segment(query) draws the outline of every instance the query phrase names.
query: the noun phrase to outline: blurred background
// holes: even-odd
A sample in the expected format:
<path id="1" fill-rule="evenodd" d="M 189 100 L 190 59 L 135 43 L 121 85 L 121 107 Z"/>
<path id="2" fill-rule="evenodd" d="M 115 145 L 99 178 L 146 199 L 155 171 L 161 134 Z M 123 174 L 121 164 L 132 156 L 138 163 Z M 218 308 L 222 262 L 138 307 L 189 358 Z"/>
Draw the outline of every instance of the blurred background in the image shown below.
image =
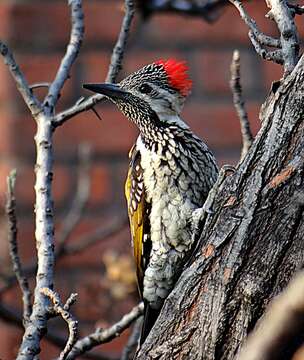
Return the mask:
<path id="1" fill-rule="evenodd" d="M 91 111 L 78 115 L 56 130 L 54 141 L 55 158 L 53 192 L 55 202 L 56 242 L 66 242 L 56 262 L 55 288 L 64 300 L 72 292 L 79 293 L 78 300 L 72 310 L 79 320 L 81 336 L 92 332 L 96 326 L 106 327 L 116 321 L 138 301 L 124 196 L 124 183 L 128 162 L 128 152 L 137 137 L 137 131 L 110 102 L 95 106 L 102 120 Z M 231 57 L 234 49 L 240 49 L 242 83 L 251 125 L 255 134 L 259 128 L 258 112 L 272 82 L 282 76 L 280 66 L 262 60 L 254 51 L 247 36 L 248 29 L 233 6 L 228 5 L 211 13 L 212 24 L 202 17 L 174 11 L 161 11 L 161 1 L 137 1 L 137 13 L 132 28 L 119 79 L 141 67 L 160 58 L 172 57 L 187 60 L 193 82 L 193 91 L 185 106 L 183 117 L 197 134 L 204 139 L 216 155 L 219 164 L 237 164 L 241 147 L 240 127 L 233 105 L 229 86 Z M 21 314 L 21 293 L 11 277 L 12 269 L 8 251 L 6 219 L 4 213 L 6 177 L 12 168 L 17 168 L 16 192 L 18 219 L 18 238 L 22 262 L 31 275 L 31 266 L 36 260 L 34 236 L 34 176 L 35 148 L 34 144 L 35 124 L 18 93 L 5 65 L 0 60 L 0 194 L 1 200 L 0 299 L 5 308 L 0 307 L 0 359 L 14 359 L 23 331 L 15 325 L 8 314 Z M 29 83 L 50 82 L 54 77 L 69 38 L 70 16 L 67 2 L 62 0 L 1 0 L 0 5 L 0 38 L 8 43 Z M 62 93 L 57 111 L 67 108 L 82 96 L 87 96 L 80 85 L 84 82 L 101 82 L 105 79 L 112 49 L 119 31 L 123 14 L 123 2 L 119 0 L 83 0 L 86 30 L 82 49 Z M 248 12 L 266 34 L 277 34 L 272 22 L 264 17 L 267 11 L 263 0 L 246 2 Z M 129 332 L 125 331 L 121 337 L 95 351 L 114 359 L 118 357 Z M 44 340 L 40 359 L 50 359 L 59 354 L 58 348 Z M 66 326 L 60 318 L 49 322 L 50 331 L 66 337 Z M 46 94 L 45 88 L 34 89 L 40 99 Z M 195 2 L 185 0 L 178 3 L 191 6 Z M 75 197 L 80 199 L 80 209 L 75 208 Z M 299 30 L 303 33 L 303 25 L 299 24 Z M 29 275 L 32 287 L 34 277 Z"/>

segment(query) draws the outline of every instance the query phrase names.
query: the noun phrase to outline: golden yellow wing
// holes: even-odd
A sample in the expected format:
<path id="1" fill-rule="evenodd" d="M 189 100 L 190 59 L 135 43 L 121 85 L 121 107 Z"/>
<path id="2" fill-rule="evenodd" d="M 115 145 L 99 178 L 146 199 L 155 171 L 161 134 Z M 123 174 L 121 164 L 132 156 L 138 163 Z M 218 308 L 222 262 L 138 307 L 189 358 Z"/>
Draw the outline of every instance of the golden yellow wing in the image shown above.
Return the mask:
<path id="1" fill-rule="evenodd" d="M 149 232 L 150 228 L 149 221 L 149 215 L 150 207 L 146 200 L 143 176 L 143 171 L 140 162 L 140 154 L 138 150 L 136 150 L 136 146 L 133 146 L 129 153 L 130 161 L 129 169 L 125 185 L 125 195 L 127 200 L 128 212 L 129 217 L 132 241 L 138 284 L 140 294 L 142 297 L 143 283 L 143 274 L 148 262 L 151 248 Z"/>

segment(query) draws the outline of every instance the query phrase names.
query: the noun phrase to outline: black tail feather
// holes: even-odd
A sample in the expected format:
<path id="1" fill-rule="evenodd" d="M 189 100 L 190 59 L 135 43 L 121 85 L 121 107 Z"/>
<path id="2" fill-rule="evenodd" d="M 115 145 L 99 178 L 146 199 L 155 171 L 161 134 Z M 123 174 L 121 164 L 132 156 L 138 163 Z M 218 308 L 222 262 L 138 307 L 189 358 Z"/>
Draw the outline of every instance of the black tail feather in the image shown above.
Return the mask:
<path id="1" fill-rule="evenodd" d="M 140 340 L 140 346 L 144 342 L 150 332 L 156 321 L 160 311 L 152 308 L 149 305 L 145 300 L 144 302 L 144 316 L 143 323 Z"/>

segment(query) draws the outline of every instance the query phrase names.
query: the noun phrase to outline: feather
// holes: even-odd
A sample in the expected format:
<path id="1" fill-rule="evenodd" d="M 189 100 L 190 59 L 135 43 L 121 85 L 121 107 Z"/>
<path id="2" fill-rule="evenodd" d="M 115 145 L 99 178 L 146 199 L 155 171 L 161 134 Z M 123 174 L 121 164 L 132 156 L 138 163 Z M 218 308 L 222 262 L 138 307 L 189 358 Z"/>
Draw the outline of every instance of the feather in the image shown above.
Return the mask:
<path id="1" fill-rule="evenodd" d="M 150 204 L 147 202 L 145 190 L 143 182 L 142 169 L 140 163 L 140 153 L 134 145 L 129 153 L 130 161 L 129 169 L 125 185 L 125 194 L 127 202 L 128 211 L 131 233 L 134 257 L 136 267 L 137 281 L 140 294 L 142 298 L 143 290 L 143 276 L 148 263 L 151 249 L 150 230 L 149 216 L 150 212 Z"/>

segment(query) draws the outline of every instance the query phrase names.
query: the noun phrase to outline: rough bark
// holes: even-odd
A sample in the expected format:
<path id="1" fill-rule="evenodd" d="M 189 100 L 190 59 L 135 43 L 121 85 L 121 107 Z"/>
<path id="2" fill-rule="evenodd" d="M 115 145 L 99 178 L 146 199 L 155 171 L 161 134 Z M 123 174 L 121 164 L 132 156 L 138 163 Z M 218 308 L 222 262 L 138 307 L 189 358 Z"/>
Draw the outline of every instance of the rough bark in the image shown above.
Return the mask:
<path id="1" fill-rule="evenodd" d="M 195 261 L 182 275 L 166 302 L 154 327 L 135 359 L 222 359 L 228 360 L 236 358 L 245 339 L 263 313 L 268 302 L 285 287 L 293 274 L 303 265 L 304 253 L 304 220 L 303 216 L 304 202 L 303 174 L 304 160 L 303 112 L 304 96 L 304 60 L 303 56 L 290 75 L 286 76 L 279 86 L 275 86 L 260 111 L 261 128 L 247 155 L 234 173 L 225 179 L 215 197 L 212 214 L 208 214 L 201 226 L 200 245 L 197 250 Z M 287 349 L 281 349 L 279 358 L 286 360 L 303 339 L 296 337 Z"/>

